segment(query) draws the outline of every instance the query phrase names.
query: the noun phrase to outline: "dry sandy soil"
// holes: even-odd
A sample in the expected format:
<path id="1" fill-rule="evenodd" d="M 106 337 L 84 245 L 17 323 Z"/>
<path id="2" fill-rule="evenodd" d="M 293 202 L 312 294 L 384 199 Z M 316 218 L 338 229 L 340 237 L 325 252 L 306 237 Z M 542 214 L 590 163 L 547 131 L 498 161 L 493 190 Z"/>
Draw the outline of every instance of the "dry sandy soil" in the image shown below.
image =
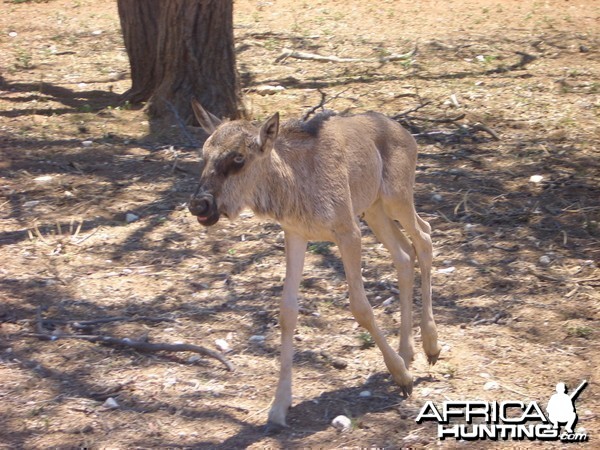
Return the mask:
<path id="1" fill-rule="evenodd" d="M 545 405 L 559 380 L 572 388 L 585 379 L 590 383 L 576 401 L 580 422 L 591 440 L 576 447 L 598 448 L 600 438 L 599 297 L 600 180 L 598 171 L 600 94 L 599 28 L 600 4 L 595 0 L 547 1 L 422 1 L 236 1 L 235 18 L 239 70 L 253 116 L 259 120 L 278 109 L 285 118 L 297 117 L 319 102 L 323 90 L 332 110 L 357 112 L 374 109 L 392 116 L 420 107 L 402 118 L 421 144 L 416 191 L 417 208 L 435 229 L 434 306 L 444 353 L 431 368 L 420 351 L 414 363 L 415 388 L 412 397 L 404 399 L 389 378 L 377 349 L 351 319 L 338 250 L 326 243 L 310 243 L 301 294 L 301 314 L 296 337 L 295 389 L 288 430 L 269 436 L 263 428 L 277 375 L 278 338 L 277 305 L 284 274 L 282 235 L 278 225 L 246 215 L 237 222 L 204 231 L 186 211 L 185 202 L 195 186 L 199 156 L 191 141 L 170 142 L 149 133 L 143 111 L 119 103 L 119 95 L 129 88 L 127 57 L 123 49 L 115 1 L 32 1 L 0 2 L 0 445 L 7 448 L 84 447 L 308 448 L 405 447 L 421 448 L 558 447 L 558 443 L 439 441 L 434 424 L 414 422 L 426 400 L 535 400 Z M 364 279 L 378 321 L 396 346 L 399 317 L 395 276 L 387 253 L 364 226 Z M 215 359 L 191 353 L 147 352 L 73 339 L 42 340 L 26 334 L 100 335 L 168 343 L 183 342 L 215 349 L 215 339 L 225 339 L 232 348 L 226 356 L 237 368 L 231 373 Z M 285 59 L 275 62 L 284 48 L 324 55 L 371 59 L 352 63 Z M 379 58 L 411 50 L 417 42 L 419 52 L 407 60 L 382 64 Z M 352 428 L 342 434 L 329 424 L 340 413 L 352 418 Z M 71 322 L 112 317 L 132 318 L 78 327 Z M 259 95 L 261 85 L 284 87 L 272 95 Z M 262 343 L 248 341 L 255 334 L 266 337 Z M 128 223 L 128 212 L 139 219 Z"/>

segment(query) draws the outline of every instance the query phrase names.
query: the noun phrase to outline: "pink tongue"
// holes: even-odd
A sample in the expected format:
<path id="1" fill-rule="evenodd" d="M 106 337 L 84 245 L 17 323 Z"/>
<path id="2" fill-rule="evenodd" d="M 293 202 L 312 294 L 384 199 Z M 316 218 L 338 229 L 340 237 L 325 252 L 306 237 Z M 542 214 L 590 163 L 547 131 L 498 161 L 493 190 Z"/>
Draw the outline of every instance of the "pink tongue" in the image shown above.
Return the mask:
<path id="1" fill-rule="evenodd" d="M 202 222 L 206 221 L 207 217 L 205 216 L 197 216 L 197 218 L 198 222 L 202 223 Z"/>

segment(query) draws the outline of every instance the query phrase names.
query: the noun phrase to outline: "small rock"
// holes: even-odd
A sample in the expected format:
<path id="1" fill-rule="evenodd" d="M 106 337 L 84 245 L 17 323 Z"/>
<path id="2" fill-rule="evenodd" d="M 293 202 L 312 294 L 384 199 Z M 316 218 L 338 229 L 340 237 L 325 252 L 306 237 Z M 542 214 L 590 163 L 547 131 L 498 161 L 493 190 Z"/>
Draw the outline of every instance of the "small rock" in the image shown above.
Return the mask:
<path id="1" fill-rule="evenodd" d="M 139 216 L 138 216 L 135 214 L 131 213 L 127 213 L 125 217 L 125 221 L 128 223 L 131 223 L 136 221 L 139 220 Z"/>
<path id="2" fill-rule="evenodd" d="M 96 30 L 92 32 L 92 35 L 99 35 L 103 34 L 103 31 L 101 30 Z"/>
<path id="3" fill-rule="evenodd" d="M 368 390 L 364 390 L 359 393 L 359 397 L 363 398 L 367 398 L 372 396 L 372 393 Z"/>
<path id="4" fill-rule="evenodd" d="M 382 302 L 382 306 L 386 307 L 392 304 L 394 300 L 394 297 L 389 297 L 389 298 L 385 300 Z"/>
<path id="5" fill-rule="evenodd" d="M 333 427 L 337 429 L 342 431 L 346 431 L 350 429 L 352 425 L 351 419 L 343 415 L 338 415 L 340 416 L 335 417 L 331 423 Z"/>
<path id="6" fill-rule="evenodd" d="M 215 346 L 222 352 L 229 352 L 231 349 L 227 341 L 223 339 L 216 339 L 215 342 Z"/>
<path id="7" fill-rule="evenodd" d="M 500 385 L 495 381 L 489 381 L 485 383 L 483 389 L 486 391 L 492 390 L 496 390 L 500 388 Z"/>
<path id="8" fill-rule="evenodd" d="M 438 269 L 437 272 L 443 274 L 449 274 L 453 273 L 456 269 L 456 267 L 452 266 L 441 269 Z"/>
<path id="9" fill-rule="evenodd" d="M 102 406 L 107 409 L 116 409 L 120 407 L 120 406 L 116 400 L 114 398 L 110 397 L 103 403 L 103 405 Z"/>
<path id="10" fill-rule="evenodd" d="M 40 204 L 42 202 L 38 200 L 31 200 L 33 201 L 28 201 L 23 204 L 23 207 L 26 208 L 31 208 L 36 206 Z"/>
<path id="11" fill-rule="evenodd" d="M 9 32 L 8 35 L 10 37 L 14 37 L 18 36 L 18 33 L 16 32 Z"/>
<path id="12" fill-rule="evenodd" d="M 193 355 L 187 359 L 187 362 L 191 364 L 195 363 L 201 360 L 201 357 L 198 355 Z"/>
<path id="13" fill-rule="evenodd" d="M 82 141 L 81 145 L 84 147 L 88 148 L 92 146 L 93 145 L 93 141 L 89 140 L 85 140 L 87 141 Z"/>
<path id="14" fill-rule="evenodd" d="M 531 177 L 530 175 L 529 181 L 532 183 L 538 184 L 539 183 L 542 181 L 543 181 L 544 177 L 540 175 L 532 175 Z"/>
<path id="15" fill-rule="evenodd" d="M 34 178 L 35 183 L 36 182 L 43 183 L 53 180 L 53 176 L 49 175 L 43 175 L 45 176 L 41 176 Z"/>
<path id="16" fill-rule="evenodd" d="M 334 358 L 336 359 L 332 359 L 331 364 L 334 368 L 341 370 L 346 368 L 348 364 L 345 360 L 338 358 Z"/>
<path id="17" fill-rule="evenodd" d="M 539 260 L 540 265 L 547 266 L 551 263 L 551 260 L 549 256 L 548 255 L 544 255 L 540 257 Z"/>
<path id="18" fill-rule="evenodd" d="M 250 337 L 248 341 L 251 343 L 261 344 L 265 342 L 266 338 L 265 336 L 261 335 L 254 335 Z"/>
<path id="19" fill-rule="evenodd" d="M 263 85 L 255 88 L 255 92 L 262 96 L 271 95 L 284 91 L 286 89 L 282 86 L 278 85 L 274 86 L 268 85 Z"/>
<path id="20" fill-rule="evenodd" d="M 442 202 L 443 200 L 443 199 L 442 195 L 436 193 L 432 195 L 431 199 L 436 202 Z"/>
<path id="21" fill-rule="evenodd" d="M 588 53 L 590 51 L 589 47 L 588 47 L 584 45 L 580 45 L 579 47 L 579 51 L 582 53 Z"/>

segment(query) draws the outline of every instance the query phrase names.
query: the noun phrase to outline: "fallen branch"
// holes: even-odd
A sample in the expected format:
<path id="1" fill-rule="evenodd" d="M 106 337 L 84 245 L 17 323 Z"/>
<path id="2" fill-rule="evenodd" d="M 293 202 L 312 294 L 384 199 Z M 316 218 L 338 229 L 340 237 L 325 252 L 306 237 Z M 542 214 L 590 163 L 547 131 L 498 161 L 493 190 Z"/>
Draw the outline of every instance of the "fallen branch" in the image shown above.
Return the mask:
<path id="1" fill-rule="evenodd" d="M 234 371 L 234 366 L 224 356 L 219 353 L 201 346 L 183 343 L 172 344 L 164 343 L 153 343 L 142 340 L 135 340 L 128 338 L 117 338 L 109 336 L 95 335 L 82 335 L 64 334 L 50 335 L 46 333 L 24 333 L 20 336 L 33 337 L 40 339 L 53 341 L 61 339 L 71 339 L 82 340 L 120 347 L 132 348 L 141 352 L 157 352 L 161 351 L 174 352 L 192 352 L 217 359 L 230 371 Z"/>
<path id="2" fill-rule="evenodd" d="M 487 133 L 492 136 L 494 140 L 499 141 L 500 141 L 500 137 L 499 136 L 495 131 L 483 124 L 479 122 L 474 124 L 473 124 L 471 128 L 475 131 L 483 131 Z"/>
<path id="3" fill-rule="evenodd" d="M 318 91 L 321 95 L 321 99 L 318 105 L 314 106 L 305 113 L 302 118 L 302 121 L 307 121 L 311 115 L 315 113 L 319 109 L 323 109 L 326 104 L 331 102 L 340 97 L 340 96 L 351 88 L 346 88 L 330 97 L 331 98 L 327 98 L 327 93 L 318 88 Z"/>
<path id="4" fill-rule="evenodd" d="M 100 343 L 120 347 L 132 348 L 138 351 L 145 352 L 157 352 L 161 351 L 174 352 L 193 352 L 216 359 L 222 363 L 230 371 L 234 371 L 234 366 L 220 353 L 197 345 L 182 343 L 173 344 L 163 343 L 152 343 L 145 339 L 134 340 L 129 338 L 116 338 L 111 336 L 95 335 L 82 335 L 57 333 L 49 334 L 44 327 L 44 323 L 67 324 L 77 325 L 82 328 L 88 327 L 94 324 L 118 321 L 151 320 L 155 321 L 160 320 L 173 320 L 171 319 L 161 319 L 145 317 L 134 318 L 118 317 L 112 317 L 102 318 L 86 321 L 65 321 L 49 319 L 44 319 L 42 315 L 42 308 L 38 307 L 36 311 L 36 316 L 35 325 L 36 333 L 24 333 L 20 336 L 35 337 L 42 340 L 53 341 L 60 339 L 74 339 Z"/>
<path id="5" fill-rule="evenodd" d="M 297 51 L 290 49 L 284 49 L 281 53 L 275 60 L 275 62 L 281 62 L 289 58 L 295 58 L 293 59 L 338 63 L 384 63 L 409 60 L 411 58 L 416 55 L 418 48 L 416 44 L 415 47 L 409 52 L 402 54 L 392 54 L 375 58 L 358 58 L 340 57 L 333 55 L 325 56 L 313 53 Z"/>
<path id="6" fill-rule="evenodd" d="M 393 120 L 397 120 L 407 118 L 409 117 L 407 117 L 410 113 L 415 112 L 431 104 L 433 102 L 431 101 L 426 101 L 418 105 L 400 113 L 392 117 Z"/>
<path id="7" fill-rule="evenodd" d="M 494 69 L 489 70 L 484 73 L 487 75 L 501 73 L 503 73 L 523 68 L 533 61 L 534 61 L 538 58 L 535 56 L 524 52 L 519 51 L 515 52 L 520 56 L 520 60 L 517 62 L 507 67 L 501 66 Z"/>
<path id="8" fill-rule="evenodd" d="M 427 121 L 427 122 L 438 123 L 452 123 L 456 122 L 465 118 L 466 114 L 463 113 L 453 117 L 439 118 L 420 117 L 411 115 L 407 117 L 408 120 Z"/>
<path id="9" fill-rule="evenodd" d="M 175 322 L 175 320 L 171 318 L 151 317 L 142 316 L 138 317 L 108 317 L 89 320 L 68 320 L 60 319 L 38 318 L 38 323 L 56 325 L 70 325 L 74 328 L 88 328 L 94 325 L 115 322 L 155 322 L 153 323 L 162 322 Z"/>

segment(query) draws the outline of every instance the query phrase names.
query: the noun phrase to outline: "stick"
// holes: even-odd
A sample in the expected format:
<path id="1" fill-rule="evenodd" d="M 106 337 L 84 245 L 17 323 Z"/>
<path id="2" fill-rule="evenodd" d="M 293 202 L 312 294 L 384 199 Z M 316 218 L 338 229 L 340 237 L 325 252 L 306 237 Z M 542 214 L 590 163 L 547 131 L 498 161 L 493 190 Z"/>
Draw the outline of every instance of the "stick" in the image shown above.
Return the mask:
<path id="1" fill-rule="evenodd" d="M 175 320 L 170 318 L 140 316 L 142 317 L 107 317 L 90 320 L 74 320 L 52 319 L 45 318 L 40 320 L 42 323 L 57 324 L 62 325 L 71 324 L 77 327 L 88 327 L 92 325 L 121 321 L 128 322 L 140 321 L 155 322 L 175 322 Z"/>
<path id="2" fill-rule="evenodd" d="M 416 106 L 398 114 L 392 117 L 393 120 L 397 120 L 402 118 L 406 118 L 410 113 L 415 112 L 427 106 L 433 102 L 431 101 L 426 101 Z"/>
<path id="3" fill-rule="evenodd" d="M 46 333 L 25 333 L 20 336 L 34 337 L 44 340 L 72 339 L 83 340 L 90 342 L 96 342 L 109 345 L 132 348 L 138 351 L 145 352 L 157 352 L 161 351 L 174 352 L 192 352 L 218 359 L 230 372 L 235 370 L 233 364 L 226 359 L 223 355 L 219 353 L 201 346 L 183 343 L 176 344 L 160 343 L 153 343 L 127 338 L 117 338 L 109 336 L 95 335 L 74 335 L 70 334 L 54 335 L 50 335 Z"/>
<path id="4" fill-rule="evenodd" d="M 302 120 L 303 122 L 307 121 L 310 116 L 316 112 L 319 108 L 323 108 L 326 103 L 327 103 L 326 98 L 326 93 L 320 89 L 318 89 L 318 91 L 321 95 L 321 99 L 319 103 L 319 104 L 313 107 L 303 115 Z"/>
<path id="5" fill-rule="evenodd" d="M 198 147 L 198 144 L 196 140 L 188 131 L 175 106 L 168 100 L 164 99 L 167 106 L 168 106 L 181 129 L 189 144 L 193 147 Z"/>
<path id="6" fill-rule="evenodd" d="M 479 122 L 476 123 L 472 125 L 472 129 L 475 131 L 483 131 L 489 134 L 493 137 L 494 140 L 499 141 L 501 140 L 499 136 L 496 132 L 485 125 Z"/>
<path id="7" fill-rule="evenodd" d="M 310 116 L 316 112 L 319 108 L 324 109 L 325 104 L 332 102 L 338 98 L 344 93 L 351 88 L 347 88 L 340 91 L 332 96 L 328 99 L 326 98 L 327 94 L 319 88 L 318 91 L 321 95 L 321 99 L 319 104 L 307 111 L 302 118 L 302 121 L 307 121 Z"/>
<path id="8" fill-rule="evenodd" d="M 325 56 L 312 53 L 298 51 L 290 49 L 284 49 L 281 53 L 275 60 L 275 62 L 280 62 L 290 58 L 323 62 L 342 63 L 355 63 L 359 62 L 374 63 L 384 63 L 407 60 L 416 55 L 418 47 L 415 43 L 415 47 L 409 52 L 402 54 L 394 54 L 373 58 L 360 58 L 340 57 L 333 55 Z"/>
<path id="9" fill-rule="evenodd" d="M 423 117 L 409 116 L 405 118 L 408 120 L 412 120 L 425 121 L 435 123 L 452 123 L 456 122 L 465 118 L 466 114 L 463 113 L 458 115 L 454 117 L 442 118 L 433 118 Z"/>

